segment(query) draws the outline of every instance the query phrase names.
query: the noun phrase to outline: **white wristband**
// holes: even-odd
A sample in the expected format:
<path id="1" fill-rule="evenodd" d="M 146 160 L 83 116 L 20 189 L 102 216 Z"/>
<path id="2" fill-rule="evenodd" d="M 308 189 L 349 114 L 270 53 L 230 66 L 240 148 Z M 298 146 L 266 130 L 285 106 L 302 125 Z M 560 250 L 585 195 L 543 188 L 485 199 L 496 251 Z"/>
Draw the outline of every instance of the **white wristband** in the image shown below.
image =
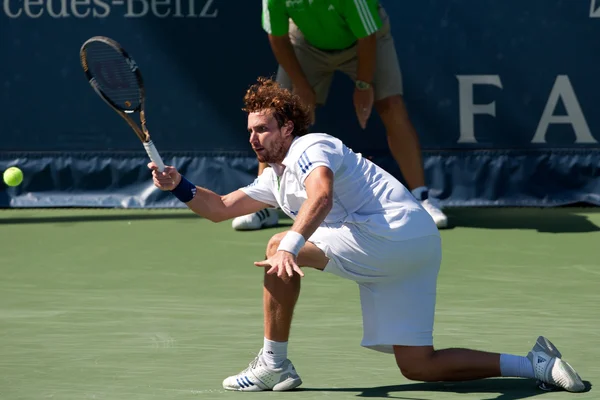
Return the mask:
<path id="1" fill-rule="evenodd" d="M 300 250 L 304 245 L 305 241 L 304 237 L 300 234 L 294 231 L 288 231 L 287 233 L 281 241 L 277 250 L 279 251 L 281 250 L 286 251 L 293 254 L 297 256 Z"/>

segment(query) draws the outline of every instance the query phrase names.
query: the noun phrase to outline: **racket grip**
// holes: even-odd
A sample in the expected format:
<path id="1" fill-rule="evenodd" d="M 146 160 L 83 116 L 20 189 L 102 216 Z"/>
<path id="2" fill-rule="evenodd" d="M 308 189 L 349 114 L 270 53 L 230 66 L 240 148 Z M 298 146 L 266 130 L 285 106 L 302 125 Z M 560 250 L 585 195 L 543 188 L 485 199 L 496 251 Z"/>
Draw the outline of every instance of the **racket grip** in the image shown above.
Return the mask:
<path id="1" fill-rule="evenodd" d="M 150 159 L 157 165 L 158 169 L 159 172 L 163 172 L 165 168 L 165 166 L 162 159 L 154 145 L 151 139 L 150 141 L 146 142 L 143 143 L 145 149 Z"/>

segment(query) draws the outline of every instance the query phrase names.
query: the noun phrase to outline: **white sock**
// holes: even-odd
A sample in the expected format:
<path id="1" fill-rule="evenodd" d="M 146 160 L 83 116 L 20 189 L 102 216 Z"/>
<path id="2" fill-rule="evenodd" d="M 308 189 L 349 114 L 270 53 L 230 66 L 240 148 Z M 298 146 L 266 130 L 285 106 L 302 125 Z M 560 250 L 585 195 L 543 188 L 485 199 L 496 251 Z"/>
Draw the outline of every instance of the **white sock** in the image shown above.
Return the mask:
<path id="1" fill-rule="evenodd" d="M 415 198 L 420 201 L 426 200 L 428 197 L 428 193 L 429 189 L 425 186 L 421 186 L 416 188 L 412 190 L 412 193 Z"/>
<path id="2" fill-rule="evenodd" d="M 274 369 L 279 368 L 283 362 L 287 359 L 287 350 L 288 342 L 280 342 L 272 341 L 264 337 L 264 342 L 263 349 L 262 358 L 267 367 Z"/>
<path id="3" fill-rule="evenodd" d="M 500 359 L 500 363 L 501 375 L 504 377 L 512 377 L 531 378 L 535 378 L 535 375 L 533 365 L 527 357 L 505 354 L 501 354 Z"/>

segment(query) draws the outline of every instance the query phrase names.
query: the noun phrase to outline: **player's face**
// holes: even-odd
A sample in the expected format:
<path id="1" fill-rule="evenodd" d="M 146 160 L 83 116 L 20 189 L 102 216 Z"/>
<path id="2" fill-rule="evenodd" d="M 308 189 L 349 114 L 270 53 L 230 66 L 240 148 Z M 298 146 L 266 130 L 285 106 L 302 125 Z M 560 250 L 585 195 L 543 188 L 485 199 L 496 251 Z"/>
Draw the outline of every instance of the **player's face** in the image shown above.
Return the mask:
<path id="1" fill-rule="evenodd" d="M 250 135 L 249 141 L 257 156 L 258 162 L 274 163 L 281 163 L 285 157 L 288 145 L 291 141 L 291 133 L 290 124 L 286 124 L 279 129 L 278 123 L 271 110 L 265 110 L 248 114 L 248 131 Z"/>

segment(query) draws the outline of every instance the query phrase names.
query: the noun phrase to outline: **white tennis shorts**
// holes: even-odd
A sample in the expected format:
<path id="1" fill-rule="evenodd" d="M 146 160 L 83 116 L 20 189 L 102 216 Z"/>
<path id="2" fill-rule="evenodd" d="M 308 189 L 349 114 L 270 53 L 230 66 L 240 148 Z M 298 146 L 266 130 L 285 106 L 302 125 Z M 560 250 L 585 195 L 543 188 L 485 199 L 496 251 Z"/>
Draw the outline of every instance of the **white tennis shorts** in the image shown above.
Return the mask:
<path id="1" fill-rule="evenodd" d="M 419 346 L 428 346 L 433 344 L 433 331 L 436 297 L 437 278 L 441 262 L 441 237 L 434 235 L 399 241 L 391 241 L 371 234 L 359 225 L 347 224 L 341 224 L 337 226 L 319 227 L 309 240 L 323 251 L 330 260 L 324 271 L 355 281 L 359 285 L 363 322 L 363 337 L 361 346 L 386 353 L 393 353 L 392 345 Z"/>

